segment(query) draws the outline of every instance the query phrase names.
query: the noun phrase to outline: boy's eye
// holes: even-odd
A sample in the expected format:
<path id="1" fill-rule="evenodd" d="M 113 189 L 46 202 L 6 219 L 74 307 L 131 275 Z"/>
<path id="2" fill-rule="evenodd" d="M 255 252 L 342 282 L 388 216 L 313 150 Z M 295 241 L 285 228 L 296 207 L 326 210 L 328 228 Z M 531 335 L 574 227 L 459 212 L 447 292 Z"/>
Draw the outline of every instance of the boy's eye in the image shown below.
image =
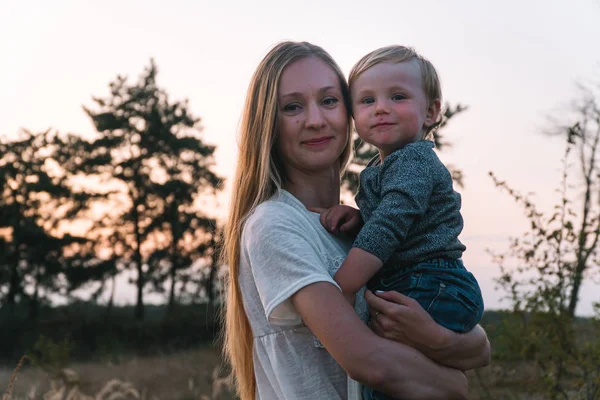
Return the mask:
<path id="1" fill-rule="evenodd" d="M 406 98 L 404 95 L 400 94 L 396 94 L 394 95 L 393 95 L 391 99 L 394 101 L 398 101 L 402 100 Z"/>
<path id="2" fill-rule="evenodd" d="M 333 106 L 339 102 L 339 101 L 337 98 L 333 97 L 328 97 L 324 99 L 322 103 L 326 106 Z"/>
<path id="3" fill-rule="evenodd" d="M 366 97 L 361 100 L 361 103 L 366 104 L 370 104 L 374 103 L 374 99 L 371 97 Z"/>

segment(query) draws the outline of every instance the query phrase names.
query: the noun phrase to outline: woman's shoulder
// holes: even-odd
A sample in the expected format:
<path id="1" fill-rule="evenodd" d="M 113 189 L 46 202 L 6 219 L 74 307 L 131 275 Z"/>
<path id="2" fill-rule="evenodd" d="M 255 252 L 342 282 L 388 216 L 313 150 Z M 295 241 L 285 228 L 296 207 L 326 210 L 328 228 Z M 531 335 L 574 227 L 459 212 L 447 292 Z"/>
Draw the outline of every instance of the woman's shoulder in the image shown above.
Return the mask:
<path id="1" fill-rule="evenodd" d="M 304 206 L 288 192 L 281 190 L 275 194 L 268 200 L 258 205 L 247 218 L 244 228 L 245 233 L 246 231 L 254 232 L 266 229 L 272 230 L 279 228 L 286 228 L 300 223 L 302 214 L 307 211 Z"/>

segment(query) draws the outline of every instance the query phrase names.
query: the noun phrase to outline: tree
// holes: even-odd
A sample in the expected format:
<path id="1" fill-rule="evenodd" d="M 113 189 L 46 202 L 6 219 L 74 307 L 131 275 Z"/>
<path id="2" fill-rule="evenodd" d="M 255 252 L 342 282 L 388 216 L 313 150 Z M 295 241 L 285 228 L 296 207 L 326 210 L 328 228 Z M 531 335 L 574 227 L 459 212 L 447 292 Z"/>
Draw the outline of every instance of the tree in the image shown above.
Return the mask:
<path id="1" fill-rule="evenodd" d="M 378 150 L 373 146 L 365 142 L 355 133 L 353 137 L 354 157 L 343 178 L 343 187 L 352 193 L 356 193 L 358 189 L 360 172 L 364 169 L 370 160 L 378 154 Z M 451 118 L 468 109 L 460 104 L 453 107 L 447 104 L 442 114 L 441 120 L 437 128 L 434 132 L 433 140 L 438 150 L 441 151 L 445 148 L 453 146 L 445 140 L 441 131 L 448 123 Z M 454 181 L 459 187 L 463 187 L 463 172 L 452 165 L 447 165 L 452 175 Z"/>
<path id="2" fill-rule="evenodd" d="M 558 191 L 560 198 L 552 212 L 546 213 L 539 210 L 529 196 L 524 196 L 490 173 L 497 187 L 505 191 L 523 208 L 531 228 L 520 238 L 514 238 L 507 253 L 494 254 L 494 260 L 500 265 L 502 274 L 498 282 L 513 303 L 513 314 L 507 325 L 504 341 L 514 357 L 534 361 L 539 370 L 541 379 L 532 383 L 532 388 L 543 389 L 553 398 L 574 398 L 595 399 L 600 391 L 600 318 L 586 322 L 578 321 L 575 317 L 582 280 L 598 269 L 598 238 L 600 234 L 600 172 L 598 168 L 598 155 L 600 140 L 600 109 L 595 97 L 587 91 L 573 116 L 577 119 L 557 130 L 564 135 L 566 148 L 564 153 L 562 181 Z M 507 268 L 506 260 L 516 260 L 517 268 Z"/>
<path id="3" fill-rule="evenodd" d="M 167 239 L 162 247 L 157 247 L 149 257 L 149 264 L 154 266 L 149 270 L 153 271 L 152 281 L 154 291 L 163 292 L 165 282 L 169 282 L 168 297 L 168 311 L 172 312 L 176 302 L 176 285 L 180 283 L 179 293 L 182 294 L 187 291 L 190 283 L 203 286 L 196 278 L 202 276 L 202 272 L 195 268 L 206 269 L 206 264 L 200 261 L 209 257 L 215 250 L 216 221 L 195 210 L 193 206 L 194 195 L 202 184 L 202 180 L 192 180 L 188 182 L 178 179 L 173 179 L 156 189 L 164 194 L 163 212 L 155 218 L 152 225 L 165 230 L 168 234 Z M 218 182 L 213 174 L 215 181 L 210 185 L 216 189 Z M 197 163 L 189 167 L 200 170 Z"/>
<path id="4" fill-rule="evenodd" d="M 39 134 L 23 131 L 18 139 L 0 142 L 0 194 L 0 228 L 5 234 L 1 243 L 5 251 L 0 258 L 0 263 L 4 265 L 6 271 L 2 276 L 2 282 L 7 288 L 4 301 L 12 310 L 20 299 L 28 299 L 30 306 L 30 315 L 35 316 L 40 303 L 46 298 L 47 294 L 60 290 L 63 295 L 66 290 L 64 261 L 72 258 L 64 252 L 73 245 L 84 243 L 85 239 L 61 233 L 59 225 L 77 213 L 79 205 L 72 197 L 72 192 L 66 184 L 64 175 L 54 159 L 57 148 L 52 145 L 54 133 L 48 131 Z"/>
<path id="5" fill-rule="evenodd" d="M 581 189 L 583 196 L 583 201 L 580 205 L 580 211 L 577 238 L 575 268 L 573 272 L 573 286 L 569 297 L 568 311 L 570 315 L 574 315 L 579 299 L 579 294 L 584 275 L 593 265 L 597 265 L 597 247 L 600 234 L 600 109 L 600 97 L 590 90 L 585 90 L 581 103 L 575 106 L 577 121 L 571 125 L 560 130 L 566 137 L 568 143 L 577 154 L 579 175 L 579 180 L 577 184 Z"/>
<path id="6" fill-rule="evenodd" d="M 119 76 L 109 84 L 110 94 L 107 98 L 94 97 L 95 109 L 83 107 L 96 128 L 97 135 L 91 142 L 71 134 L 61 161 L 72 171 L 78 171 L 87 177 L 104 184 L 104 204 L 110 204 L 106 213 L 96 221 L 94 229 L 100 237 L 104 238 L 103 249 L 115 263 L 136 270 L 137 299 L 134 316 L 143 320 L 144 310 L 143 294 L 148 283 L 156 283 L 155 288 L 167 276 L 174 280 L 179 271 L 189 266 L 199 245 L 195 237 L 198 231 L 206 231 L 214 222 L 195 209 L 195 202 L 201 190 L 217 190 L 220 179 L 212 172 L 214 147 L 206 144 L 198 137 L 200 119 L 190 114 L 187 101 L 171 102 L 165 90 L 158 87 L 156 82 L 157 68 L 153 60 L 137 82 L 131 85 L 125 77 Z M 165 268 L 169 270 L 168 274 L 159 273 Z M 88 186 L 87 190 L 103 192 Z"/>

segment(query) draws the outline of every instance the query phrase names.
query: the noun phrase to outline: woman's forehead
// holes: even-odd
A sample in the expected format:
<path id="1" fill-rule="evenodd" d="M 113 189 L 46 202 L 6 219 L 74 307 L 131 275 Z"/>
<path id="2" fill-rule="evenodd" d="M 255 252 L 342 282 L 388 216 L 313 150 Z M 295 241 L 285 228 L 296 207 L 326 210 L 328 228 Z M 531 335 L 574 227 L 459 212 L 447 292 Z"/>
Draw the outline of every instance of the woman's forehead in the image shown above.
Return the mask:
<path id="1" fill-rule="evenodd" d="M 279 96 L 285 96 L 297 93 L 302 93 L 327 89 L 340 89 L 339 78 L 333 67 L 328 64 L 323 60 L 317 57 L 307 57 L 296 61 L 287 66 L 282 73 L 279 85 Z"/>

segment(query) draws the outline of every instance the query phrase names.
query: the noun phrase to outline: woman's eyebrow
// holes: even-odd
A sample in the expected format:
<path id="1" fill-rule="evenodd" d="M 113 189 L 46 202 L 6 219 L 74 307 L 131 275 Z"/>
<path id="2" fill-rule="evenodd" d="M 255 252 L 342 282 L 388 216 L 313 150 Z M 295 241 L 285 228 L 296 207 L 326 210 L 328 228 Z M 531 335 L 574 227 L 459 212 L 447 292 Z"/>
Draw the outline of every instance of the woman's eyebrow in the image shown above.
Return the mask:
<path id="1" fill-rule="evenodd" d="M 293 98 L 298 97 L 302 97 L 306 94 L 301 92 L 295 91 L 296 92 L 291 92 L 282 94 L 279 98 L 283 99 L 291 97 Z M 318 93 L 322 93 L 326 92 L 330 90 L 337 90 L 337 86 L 324 86 L 318 90 Z"/>
<path id="2" fill-rule="evenodd" d="M 292 97 L 299 97 L 303 96 L 303 94 L 299 92 L 289 92 L 291 93 L 286 93 L 281 95 L 280 97 L 283 99 L 283 98 Z"/>
<path id="3" fill-rule="evenodd" d="M 337 89 L 335 86 L 326 86 L 324 87 L 319 90 L 320 92 L 324 92 L 334 89 L 334 90 Z"/>

